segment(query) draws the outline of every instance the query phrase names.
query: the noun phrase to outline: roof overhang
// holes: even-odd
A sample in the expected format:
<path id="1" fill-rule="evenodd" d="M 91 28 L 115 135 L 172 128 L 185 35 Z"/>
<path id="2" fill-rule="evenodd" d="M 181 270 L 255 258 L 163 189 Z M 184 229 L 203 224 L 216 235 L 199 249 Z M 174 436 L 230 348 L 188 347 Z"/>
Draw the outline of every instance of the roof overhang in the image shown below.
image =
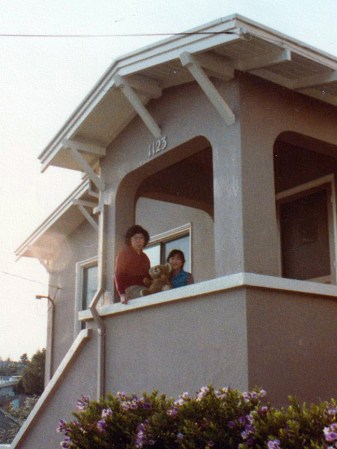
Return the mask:
<path id="1" fill-rule="evenodd" d="M 89 201 L 91 197 L 90 192 L 90 181 L 86 178 L 63 202 L 15 251 L 17 258 L 26 257 L 34 257 L 41 261 L 45 261 L 54 256 L 52 253 L 48 254 L 45 252 L 52 251 L 54 246 L 60 246 L 60 242 L 64 240 L 65 237 L 73 232 L 86 218 L 81 209 L 85 205 L 92 205 Z"/>
<path id="2" fill-rule="evenodd" d="M 78 170 L 82 170 L 64 142 L 75 141 L 90 146 L 80 154 L 91 167 L 95 167 L 103 153 L 89 148 L 106 148 L 134 117 L 139 113 L 155 136 L 160 130 L 144 108 L 151 99 L 159 98 L 163 90 L 169 87 L 194 81 L 193 72 L 187 63 L 183 65 L 184 53 L 192 56 L 188 59 L 204 70 L 206 76 L 215 76 L 227 80 L 235 70 L 252 73 L 256 76 L 330 104 L 337 105 L 337 59 L 305 44 L 238 15 L 232 15 L 161 41 L 116 59 L 42 153 L 39 157 L 43 171 L 50 165 Z M 131 102 L 130 94 L 136 96 L 138 110 Z M 125 87 L 129 95 L 125 94 Z"/>

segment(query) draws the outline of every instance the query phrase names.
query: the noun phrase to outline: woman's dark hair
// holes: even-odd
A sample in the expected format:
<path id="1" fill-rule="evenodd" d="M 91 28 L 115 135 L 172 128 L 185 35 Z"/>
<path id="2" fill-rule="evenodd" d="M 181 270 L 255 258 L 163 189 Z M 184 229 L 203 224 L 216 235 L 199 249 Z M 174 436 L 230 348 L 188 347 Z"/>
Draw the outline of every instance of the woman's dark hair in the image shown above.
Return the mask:
<path id="1" fill-rule="evenodd" d="M 145 242 L 144 247 L 146 246 L 150 239 L 149 233 L 142 227 L 139 225 L 132 225 L 127 231 L 125 237 L 125 241 L 126 245 L 131 246 L 131 239 L 134 235 L 138 234 L 142 234 L 144 236 Z"/>
<path id="2" fill-rule="evenodd" d="M 167 258 L 167 262 L 169 262 L 169 259 L 177 255 L 183 262 L 184 265 L 185 263 L 185 257 L 183 251 L 182 251 L 178 249 L 175 249 L 171 250 Z"/>

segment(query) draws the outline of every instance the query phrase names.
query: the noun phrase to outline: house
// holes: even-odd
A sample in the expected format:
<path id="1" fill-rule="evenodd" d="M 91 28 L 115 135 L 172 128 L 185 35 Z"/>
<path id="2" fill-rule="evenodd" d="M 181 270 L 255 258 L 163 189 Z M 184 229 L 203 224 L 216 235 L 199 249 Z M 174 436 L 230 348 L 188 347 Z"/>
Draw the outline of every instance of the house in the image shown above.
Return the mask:
<path id="1" fill-rule="evenodd" d="M 244 390 L 262 385 L 274 405 L 285 403 L 289 393 L 309 402 L 336 396 L 337 361 L 335 348 L 337 312 L 336 259 L 337 85 L 337 58 L 235 14 L 117 58 L 39 157 L 43 170 L 55 166 L 84 172 L 83 182 L 17 250 L 17 256 L 39 258 L 50 274 L 50 309 L 47 352 L 46 389 L 11 448 L 46 449 L 59 441 L 55 429 L 59 418 L 68 419 L 82 393 L 96 399 L 108 391 L 142 392 L 156 389 L 173 396 L 183 391 L 193 392 L 203 385 L 230 386 Z M 115 257 L 123 245 L 125 230 L 136 222 L 147 228 L 151 237 L 148 252 L 154 264 L 173 247 L 183 248 L 196 284 L 133 300 L 127 306 L 118 302 L 113 279 Z"/>

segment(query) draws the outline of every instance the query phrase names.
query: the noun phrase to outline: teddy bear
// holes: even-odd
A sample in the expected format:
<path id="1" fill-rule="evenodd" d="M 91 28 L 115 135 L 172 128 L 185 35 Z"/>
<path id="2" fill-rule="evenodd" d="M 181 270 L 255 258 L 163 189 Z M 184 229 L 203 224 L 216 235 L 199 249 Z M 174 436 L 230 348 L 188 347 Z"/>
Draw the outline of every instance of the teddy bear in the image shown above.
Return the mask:
<path id="1" fill-rule="evenodd" d="M 145 278 L 143 283 L 148 287 L 142 291 L 141 296 L 148 295 L 162 291 L 168 290 L 172 287 L 169 279 L 172 268 L 170 264 L 166 263 L 167 264 L 162 264 L 154 266 L 150 268 L 149 273 L 151 279 Z"/>

